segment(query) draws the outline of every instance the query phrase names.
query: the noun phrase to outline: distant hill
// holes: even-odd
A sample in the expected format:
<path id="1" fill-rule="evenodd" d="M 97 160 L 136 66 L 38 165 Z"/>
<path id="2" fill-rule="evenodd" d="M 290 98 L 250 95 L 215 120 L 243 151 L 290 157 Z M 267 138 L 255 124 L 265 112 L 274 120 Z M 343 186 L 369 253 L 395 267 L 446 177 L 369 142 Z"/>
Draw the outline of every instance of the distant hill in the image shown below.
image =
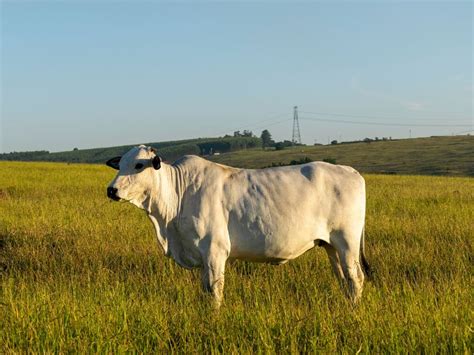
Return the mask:
<path id="1" fill-rule="evenodd" d="M 286 165 L 308 161 L 325 161 L 351 166 L 364 173 L 412 174 L 421 175 L 433 175 L 474 176 L 474 136 L 440 136 L 425 138 L 364 142 L 359 142 L 347 144 L 290 147 L 283 150 L 270 150 L 254 149 L 224 154 L 217 156 L 209 157 L 212 161 L 236 167 L 257 168 L 279 165 Z"/>
<path id="2" fill-rule="evenodd" d="M 145 144 L 155 147 L 166 161 L 173 161 L 179 157 L 188 154 L 203 155 L 210 160 L 235 167 L 256 168 L 303 163 L 309 161 L 324 161 L 351 166 L 364 173 L 406 174 L 423 175 L 474 176 L 474 136 L 441 136 L 422 138 L 380 141 L 343 143 L 331 145 L 303 146 L 288 147 L 282 150 L 262 150 L 260 138 L 249 137 L 204 138 L 152 143 Z M 90 149 L 51 153 L 44 151 L 0 154 L 0 160 L 35 161 L 49 161 L 79 163 L 103 163 L 112 157 L 121 155 L 135 145 L 127 145 L 115 147 Z M 217 155 L 208 155 L 212 152 L 221 154 Z"/>
<path id="3" fill-rule="evenodd" d="M 226 137 L 222 138 L 203 138 L 184 140 L 149 143 L 144 143 L 148 146 L 152 146 L 159 151 L 159 155 L 168 161 L 173 161 L 179 157 L 187 154 L 206 155 L 213 153 L 223 153 L 235 151 L 248 148 L 253 148 L 261 146 L 261 142 L 260 138 L 252 137 Z M 122 155 L 135 145 L 127 145 L 114 147 L 87 149 L 81 149 L 69 151 L 51 153 L 47 151 L 25 152 L 17 152 L 0 154 L 0 160 L 31 161 L 49 161 L 60 162 L 83 163 L 103 163 L 112 157 Z"/>

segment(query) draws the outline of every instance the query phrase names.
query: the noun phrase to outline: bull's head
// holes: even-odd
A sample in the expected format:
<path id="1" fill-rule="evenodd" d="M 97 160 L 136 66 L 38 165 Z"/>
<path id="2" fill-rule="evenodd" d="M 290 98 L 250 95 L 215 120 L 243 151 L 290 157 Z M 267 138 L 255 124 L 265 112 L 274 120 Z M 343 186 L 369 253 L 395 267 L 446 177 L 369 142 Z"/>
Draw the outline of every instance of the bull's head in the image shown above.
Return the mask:
<path id="1" fill-rule="evenodd" d="M 153 148 L 141 145 L 133 148 L 121 157 L 116 157 L 111 159 L 106 162 L 107 165 L 119 171 L 107 188 L 107 196 L 112 199 L 117 201 L 124 200 L 132 202 L 133 204 L 140 205 L 146 198 L 148 192 L 152 189 L 155 182 L 154 171 L 160 169 L 161 165 L 161 160 Z"/>

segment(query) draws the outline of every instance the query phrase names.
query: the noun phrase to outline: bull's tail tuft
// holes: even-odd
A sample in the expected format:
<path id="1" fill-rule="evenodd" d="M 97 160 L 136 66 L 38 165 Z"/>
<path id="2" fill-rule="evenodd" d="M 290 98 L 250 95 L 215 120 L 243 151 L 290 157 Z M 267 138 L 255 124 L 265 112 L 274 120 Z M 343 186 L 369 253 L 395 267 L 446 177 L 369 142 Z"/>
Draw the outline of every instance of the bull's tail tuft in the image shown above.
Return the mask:
<path id="1" fill-rule="evenodd" d="M 363 268 L 363 270 L 367 278 L 370 280 L 372 279 L 373 275 L 372 269 L 369 264 L 365 256 L 365 226 L 363 227 L 360 245 L 360 255 L 361 261 Z"/>

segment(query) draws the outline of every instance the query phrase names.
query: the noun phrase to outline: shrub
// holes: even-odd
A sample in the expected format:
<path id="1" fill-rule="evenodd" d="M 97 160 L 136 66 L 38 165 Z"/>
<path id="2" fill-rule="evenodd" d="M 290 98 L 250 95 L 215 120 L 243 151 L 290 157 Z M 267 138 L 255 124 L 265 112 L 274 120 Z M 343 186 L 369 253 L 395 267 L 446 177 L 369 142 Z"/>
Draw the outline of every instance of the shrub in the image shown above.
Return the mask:
<path id="1" fill-rule="evenodd" d="M 324 157 L 323 162 L 326 162 L 332 164 L 336 164 L 336 159 L 332 158 L 325 158 Z"/>
<path id="2" fill-rule="evenodd" d="M 292 160 L 290 163 L 290 165 L 294 165 L 305 164 L 313 161 L 308 157 L 303 157 L 305 158 L 302 158 L 298 160 Z"/>

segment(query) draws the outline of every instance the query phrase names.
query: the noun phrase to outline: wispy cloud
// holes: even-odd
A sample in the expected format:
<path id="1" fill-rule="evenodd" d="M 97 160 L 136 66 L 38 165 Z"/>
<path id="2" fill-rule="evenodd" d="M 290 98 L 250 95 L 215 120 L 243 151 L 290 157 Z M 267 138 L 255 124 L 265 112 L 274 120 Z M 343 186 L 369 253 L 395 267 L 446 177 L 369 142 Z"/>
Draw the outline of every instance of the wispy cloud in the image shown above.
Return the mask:
<path id="1" fill-rule="evenodd" d="M 380 91 L 370 90 L 363 87 L 361 85 L 358 78 L 354 76 L 351 79 L 351 86 L 355 91 L 364 96 L 377 99 L 382 100 L 393 102 L 410 111 L 424 111 L 427 104 L 425 102 L 419 101 L 409 100 L 392 95 L 387 94 Z"/>

